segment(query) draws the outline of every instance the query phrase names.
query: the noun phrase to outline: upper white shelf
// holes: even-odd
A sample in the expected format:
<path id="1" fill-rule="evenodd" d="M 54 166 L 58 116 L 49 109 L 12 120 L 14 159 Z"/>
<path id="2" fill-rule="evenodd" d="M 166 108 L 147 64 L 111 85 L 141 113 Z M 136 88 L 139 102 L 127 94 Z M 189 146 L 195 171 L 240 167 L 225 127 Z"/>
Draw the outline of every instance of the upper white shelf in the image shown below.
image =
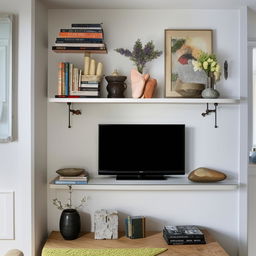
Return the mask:
<path id="1" fill-rule="evenodd" d="M 49 102 L 58 103 L 93 103 L 112 104 L 116 103 L 131 104 L 137 103 L 142 104 L 199 104 L 208 103 L 229 104 L 235 104 L 240 102 L 240 99 L 222 98 L 215 99 L 193 98 L 149 98 L 145 99 L 125 98 L 49 98 Z"/>
<path id="2" fill-rule="evenodd" d="M 135 180 L 131 181 L 119 180 L 119 181 L 113 178 L 94 178 L 89 180 L 88 184 L 84 185 L 73 185 L 71 189 L 80 190 L 117 191 L 225 191 L 236 190 L 238 187 L 238 181 L 235 179 L 227 178 L 226 180 L 214 183 L 198 183 L 192 182 L 185 177 L 171 177 L 165 180 L 156 181 L 158 180 L 151 181 L 147 180 Z M 48 185 L 52 189 L 68 189 L 68 185 L 56 185 L 52 182 Z"/>

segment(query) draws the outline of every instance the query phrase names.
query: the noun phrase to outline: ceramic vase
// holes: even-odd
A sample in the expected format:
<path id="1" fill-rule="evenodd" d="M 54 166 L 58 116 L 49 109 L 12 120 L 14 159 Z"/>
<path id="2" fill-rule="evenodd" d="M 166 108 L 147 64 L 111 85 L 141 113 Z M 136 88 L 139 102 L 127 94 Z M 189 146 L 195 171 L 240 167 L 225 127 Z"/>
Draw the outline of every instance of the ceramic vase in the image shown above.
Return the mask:
<path id="1" fill-rule="evenodd" d="M 214 77 L 209 76 L 207 79 L 207 83 L 206 87 L 202 92 L 202 96 L 203 98 L 212 99 L 219 98 L 220 94 L 219 93 L 215 88 L 214 90 L 214 86 L 215 82 Z"/>
<path id="2" fill-rule="evenodd" d="M 61 235 L 62 235 L 65 240 L 73 240 L 77 238 L 78 238 L 80 231 L 81 226 L 80 221 L 80 216 L 77 210 L 73 209 L 66 209 L 64 210 L 63 210 L 61 215 L 60 220 L 59 226 Z"/>

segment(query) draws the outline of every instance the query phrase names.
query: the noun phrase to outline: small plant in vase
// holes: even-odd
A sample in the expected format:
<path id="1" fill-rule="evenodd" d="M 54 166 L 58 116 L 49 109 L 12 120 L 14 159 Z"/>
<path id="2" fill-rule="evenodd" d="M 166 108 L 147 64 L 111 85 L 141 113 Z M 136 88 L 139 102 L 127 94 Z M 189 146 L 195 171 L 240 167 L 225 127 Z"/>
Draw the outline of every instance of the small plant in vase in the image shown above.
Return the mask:
<path id="1" fill-rule="evenodd" d="M 76 239 L 79 235 L 81 227 L 80 216 L 77 210 L 79 208 L 83 206 L 86 202 L 86 196 L 85 196 L 81 199 L 80 203 L 77 207 L 73 207 L 72 202 L 72 186 L 69 186 L 69 198 L 66 204 L 64 204 L 59 200 L 56 198 L 51 201 L 53 201 L 53 205 L 57 207 L 57 209 L 62 211 L 59 224 L 60 232 L 62 234 L 63 238 L 67 240 L 71 240 Z"/>
<path id="2" fill-rule="evenodd" d="M 221 69 L 216 57 L 215 54 L 209 54 L 205 52 L 202 51 L 199 56 L 197 60 L 193 60 L 192 62 L 193 66 L 195 72 L 203 70 L 206 74 L 208 79 L 206 89 L 203 90 L 202 95 L 203 98 L 218 98 L 220 95 L 218 91 L 214 88 L 215 83 L 220 80 L 221 74 Z"/>
<path id="3" fill-rule="evenodd" d="M 132 95 L 135 98 L 142 98 L 140 97 L 150 98 L 152 97 L 157 83 L 156 79 L 150 78 L 149 74 L 143 74 L 143 70 L 147 63 L 161 56 L 162 51 L 155 50 L 155 47 L 153 41 L 148 42 L 143 46 L 141 40 L 137 39 L 133 47 L 133 49 L 131 52 L 129 49 L 119 48 L 115 49 L 115 51 L 129 58 L 135 65 L 137 69 L 132 69 L 131 72 Z"/>

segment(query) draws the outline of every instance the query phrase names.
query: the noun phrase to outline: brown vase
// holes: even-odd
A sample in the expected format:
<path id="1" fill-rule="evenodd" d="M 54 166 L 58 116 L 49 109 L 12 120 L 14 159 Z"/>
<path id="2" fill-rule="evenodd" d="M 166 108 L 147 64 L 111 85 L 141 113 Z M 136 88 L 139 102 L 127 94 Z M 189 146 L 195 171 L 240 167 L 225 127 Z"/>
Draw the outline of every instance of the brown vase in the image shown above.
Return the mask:
<path id="1" fill-rule="evenodd" d="M 106 79 L 108 83 L 107 87 L 108 95 L 107 97 L 110 98 L 124 98 L 124 91 L 126 90 L 127 86 L 125 82 L 123 81 L 125 81 L 127 77 L 125 76 L 106 76 L 105 79 Z"/>

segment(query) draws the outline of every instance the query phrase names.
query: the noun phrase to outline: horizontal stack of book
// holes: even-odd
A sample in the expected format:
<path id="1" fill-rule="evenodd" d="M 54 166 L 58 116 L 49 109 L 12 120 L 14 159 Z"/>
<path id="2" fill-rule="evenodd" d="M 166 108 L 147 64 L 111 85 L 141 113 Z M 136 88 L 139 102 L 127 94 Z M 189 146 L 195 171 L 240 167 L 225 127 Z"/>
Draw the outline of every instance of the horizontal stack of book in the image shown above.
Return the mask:
<path id="1" fill-rule="evenodd" d="M 163 236 L 167 243 L 167 244 L 172 245 L 177 245 L 196 244 L 205 244 L 205 238 L 203 232 L 196 226 L 192 225 L 178 226 L 173 226 L 169 225 L 164 227 L 163 232 Z"/>
<path id="2" fill-rule="evenodd" d="M 144 238 L 145 236 L 145 217 L 143 216 L 128 216 L 125 220 L 125 233 L 127 237 L 131 239 Z"/>
<path id="3" fill-rule="evenodd" d="M 65 29 L 60 29 L 59 35 L 60 36 L 56 38 L 55 44 L 52 48 L 52 50 L 74 51 L 79 50 L 89 51 L 98 52 L 96 51 L 102 52 L 102 50 L 106 50 L 106 46 L 104 42 L 104 34 L 102 26 L 102 24 L 92 24 L 88 23 L 90 24 L 71 24 L 71 28 Z"/>
<path id="4" fill-rule="evenodd" d="M 53 183 L 59 185 L 81 185 L 88 184 L 88 175 L 85 173 L 80 174 L 82 175 L 76 176 L 60 176 L 56 177 Z"/>

